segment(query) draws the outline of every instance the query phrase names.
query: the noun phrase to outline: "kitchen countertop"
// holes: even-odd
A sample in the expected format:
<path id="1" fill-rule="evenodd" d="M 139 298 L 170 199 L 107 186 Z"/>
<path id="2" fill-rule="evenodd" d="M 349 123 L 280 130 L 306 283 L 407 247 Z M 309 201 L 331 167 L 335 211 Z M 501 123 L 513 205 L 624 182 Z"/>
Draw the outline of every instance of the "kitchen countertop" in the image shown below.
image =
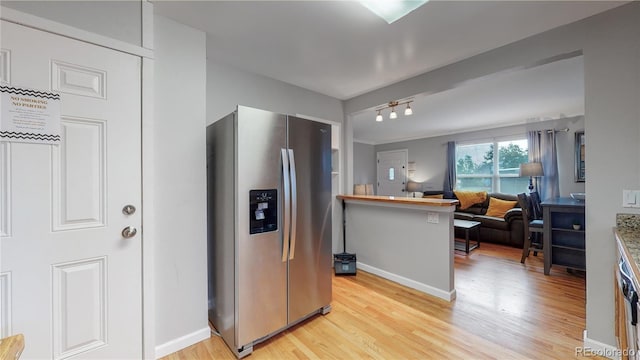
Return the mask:
<path id="1" fill-rule="evenodd" d="M 341 200 L 349 200 L 366 201 L 384 203 L 389 203 L 411 205 L 445 207 L 454 206 L 460 202 L 454 199 L 443 199 L 421 198 L 385 196 L 365 195 L 337 195 L 337 198 Z"/>
<path id="2" fill-rule="evenodd" d="M 636 264 L 640 264 L 640 229 L 616 228 L 615 231 L 617 237 L 625 246 L 629 256 L 634 260 Z"/>
<path id="3" fill-rule="evenodd" d="M 616 219 L 616 226 L 614 229 L 617 241 L 622 245 L 624 252 L 624 256 L 629 258 L 632 270 L 633 270 L 636 280 L 640 280 L 640 269 L 638 266 L 640 263 L 640 215 L 636 214 L 617 214 Z"/>

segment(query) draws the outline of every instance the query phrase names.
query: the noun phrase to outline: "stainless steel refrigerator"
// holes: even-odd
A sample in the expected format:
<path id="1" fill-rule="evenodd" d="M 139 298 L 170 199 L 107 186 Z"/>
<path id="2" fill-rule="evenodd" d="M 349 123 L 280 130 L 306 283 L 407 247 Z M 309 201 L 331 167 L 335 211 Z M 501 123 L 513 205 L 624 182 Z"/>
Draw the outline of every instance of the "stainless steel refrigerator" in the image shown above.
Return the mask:
<path id="1" fill-rule="evenodd" d="M 238 106 L 236 111 L 207 127 L 208 228 L 209 319 L 236 356 L 241 357 L 251 354 L 254 345 L 283 330 L 315 314 L 329 312 L 332 290 L 331 217 L 331 125 L 242 106 Z"/>

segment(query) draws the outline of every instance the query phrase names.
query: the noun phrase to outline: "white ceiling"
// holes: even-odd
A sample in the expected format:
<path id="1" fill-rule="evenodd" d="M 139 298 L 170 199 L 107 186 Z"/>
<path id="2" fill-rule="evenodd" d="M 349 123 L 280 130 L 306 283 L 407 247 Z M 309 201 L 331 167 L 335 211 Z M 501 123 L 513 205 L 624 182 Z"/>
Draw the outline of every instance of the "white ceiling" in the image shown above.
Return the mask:
<path id="1" fill-rule="evenodd" d="M 207 32 L 207 55 L 208 59 L 295 85 L 340 99 L 345 100 L 550 29 L 579 20 L 622 4 L 617 1 L 431 1 L 392 24 L 388 24 L 355 1 L 174 1 L 154 0 L 155 13 Z M 491 85 L 473 84 L 427 97 L 418 97 L 414 105 L 415 114 L 409 125 L 390 127 L 388 120 L 376 127 L 368 126 L 374 115 L 367 114 L 367 127 L 357 115 L 353 137 L 372 142 L 386 142 L 420 133 L 450 133 L 463 129 L 492 127 L 499 123 L 516 123 L 528 118 L 555 117 L 561 113 L 569 115 L 582 111 L 577 99 L 583 96 L 581 61 L 563 61 L 565 64 L 550 64 L 534 69 L 489 79 Z M 553 71 L 553 76 L 546 75 L 544 70 Z M 458 100 L 466 98 L 464 107 Z M 540 89 L 541 93 L 533 94 L 534 89 Z"/>

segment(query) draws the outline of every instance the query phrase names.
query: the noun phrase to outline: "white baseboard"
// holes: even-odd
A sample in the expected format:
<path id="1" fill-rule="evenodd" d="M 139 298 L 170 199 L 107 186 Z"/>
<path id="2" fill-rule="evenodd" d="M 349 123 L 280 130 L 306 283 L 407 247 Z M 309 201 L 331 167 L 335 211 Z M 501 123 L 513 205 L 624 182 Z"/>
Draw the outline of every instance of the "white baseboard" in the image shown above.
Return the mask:
<path id="1" fill-rule="evenodd" d="M 456 299 L 456 290 L 447 291 L 425 284 L 386 271 L 357 261 L 357 268 L 384 278 L 425 293 L 449 301 Z"/>
<path id="2" fill-rule="evenodd" d="M 175 339 L 167 342 L 163 344 L 156 346 L 155 351 L 155 358 L 158 359 L 165 356 L 185 348 L 198 342 L 208 339 L 211 335 L 211 331 L 209 327 L 207 327 Z"/>
<path id="3" fill-rule="evenodd" d="M 587 330 L 584 330 L 583 335 L 583 349 L 576 349 L 576 357 L 578 351 L 582 351 L 582 355 L 594 356 L 595 355 L 617 360 L 621 359 L 622 351 L 616 347 L 588 338 L 587 334 Z"/>

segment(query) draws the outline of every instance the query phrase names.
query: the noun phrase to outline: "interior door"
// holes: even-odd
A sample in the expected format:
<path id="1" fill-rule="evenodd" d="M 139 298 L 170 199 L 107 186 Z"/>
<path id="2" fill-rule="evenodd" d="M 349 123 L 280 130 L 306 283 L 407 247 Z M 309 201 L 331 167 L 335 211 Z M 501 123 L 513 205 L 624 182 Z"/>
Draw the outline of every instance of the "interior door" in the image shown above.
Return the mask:
<path id="1" fill-rule="evenodd" d="M 331 125 L 290 116 L 288 121 L 289 135 L 289 148 L 293 150 L 295 169 L 295 196 L 297 213 L 292 221 L 296 221 L 295 232 L 292 230 L 289 260 L 289 323 L 294 322 L 316 310 L 330 304 L 332 293 L 331 283 L 332 271 L 332 247 L 331 144 Z"/>
<path id="2" fill-rule="evenodd" d="M 24 333 L 26 346 L 22 357 L 64 359 L 77 355 L 83 358 L 142 358 L 141 230 L 141 108 L 140 59 L 134 56 L 7 22 L 1 21 L 2 81 L 13 86 L 56 92 L 61 94 L 61 144 L 55 145 L 1 142 L 0 187 L 2 191 L 0 205 L 2 215 L 1 261 L 2 291 L 0 308 L 3 335 Z M 126 205 L 132 205 L 137 210 L 122 211 Z"/>
<path id="3" fill-rule="evenodd" d="M 405 187 L 407 174 L 408 150 L 396 150 L 392 151 L 377 152 L 377 169 L 378 187 L 377 194 L 379 195 L 396 196 L 406 196 L 407 194 Z"/>

